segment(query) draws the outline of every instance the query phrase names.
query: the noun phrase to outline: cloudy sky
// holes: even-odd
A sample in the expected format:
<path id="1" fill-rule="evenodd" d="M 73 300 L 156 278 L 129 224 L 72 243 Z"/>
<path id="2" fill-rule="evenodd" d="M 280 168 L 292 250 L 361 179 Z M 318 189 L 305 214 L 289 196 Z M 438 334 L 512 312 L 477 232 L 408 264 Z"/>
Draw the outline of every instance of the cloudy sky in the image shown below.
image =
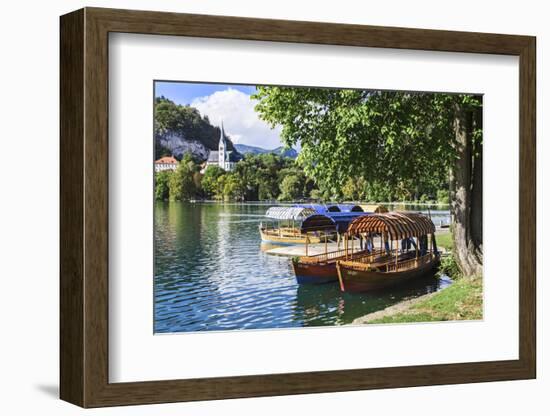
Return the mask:
<path id="1" fill-rule="evenodd" d="M 255 91 L 255 86 L 176 82 L 155 82 L 155 97 L 163 96 L 178 104 L 187 105 L 197 108 L 202 115 L 207 115 L 213 125 L 219 126 L 222 119 L 225 131 L 232 139 L 234 143 L 250 145 L 270 149 L 282 146 L 279 136 L 281 128 L 270 129 L 268 125 L 260 119 L 254 110 L 255 102 L 250 97 Z"/>

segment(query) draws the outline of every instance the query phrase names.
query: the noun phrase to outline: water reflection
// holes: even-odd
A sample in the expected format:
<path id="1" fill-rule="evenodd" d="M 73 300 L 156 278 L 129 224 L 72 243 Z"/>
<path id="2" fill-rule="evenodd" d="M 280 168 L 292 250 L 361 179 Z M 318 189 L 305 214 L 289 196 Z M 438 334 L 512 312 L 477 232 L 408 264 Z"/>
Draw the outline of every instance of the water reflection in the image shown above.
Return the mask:
<path id="1" fill-rule="evenodd" d="M 371 294 L 342 294 L 337 284 L 313 286 L 298 286 L 295 282 L 289 259 L 266 254 L 261 249 L 258 224 L 266 210 L 266 205 L 243 204 L 181 203 L 156 203 L 155 208 L 155 276 L 154 285 L 155 307 L 155 332 L 173 332 L 240 329 L 280 328 L 348 324 L 358 317 L 391 305 L 405 298 L 431 292 L 448 285 L 449 281 L 445 279 L 428 278 L 391 291 Z"/>
<path id="2" fill-rule="evenodd" d="M 410 282 L 389 291 L 371 292 L 367 294 L 349 293 L 341 293 L 338 284 L 328 285 L 321 290 L 317 287 L 312 285 L 300 285 L 297 289 L 297 299 L 295 311 L 295 320 L 302 322 L 304 326 L 316 326 L 351 324 L 356 318 L 381 310 L 403 300 L 436 291 L 451 284 L 451 280 L 446 277 L 439 278 L 434 274 L 425 278 Z"/>

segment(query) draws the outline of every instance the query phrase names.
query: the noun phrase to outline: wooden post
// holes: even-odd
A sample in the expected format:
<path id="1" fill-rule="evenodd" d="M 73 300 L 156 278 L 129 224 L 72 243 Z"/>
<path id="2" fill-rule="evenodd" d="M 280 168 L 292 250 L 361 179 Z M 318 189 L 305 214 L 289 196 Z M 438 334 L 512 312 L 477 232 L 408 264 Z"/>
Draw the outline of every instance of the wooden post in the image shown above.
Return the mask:
<path id="1" fill-rule="evenodd" d="M 305 254 L 307 258 L 308 255 L 308 235 L 306 231 L 305 236 Z"/>
<path id="2" fill-rule="evenodd" d="M 337 261 L 336 265 L 340 288 L 343 293 L 345 290 L 345 286 L 344 286 L 342 274 L 340 268 L 340 263 L 341 262 Z"/>
<path id="3" fill-rule="evenodd" d="M 324 240 L 325 244 L 325 255 L 327 255 L 327 236 L 325 232 L 324 238 L 325 242 Z"/>
<path id="4" fill-rule="evenodd" d="M 418 245 L 419 243 L 418 238 L 417 236 L 415 248 L 416 249 L 415 262 L 415 268 L 418 267 Z"/>
<path id="5" fill-rule="evenodd" d="M 344 241 L 345 257 L 347 261 L 348 255 L 348 235 L 346 232 L 344 235 Z"/>
<path id="6" fill-rule="evenodd" d="M 397 239 L 396 241 L 396 245 L 395 262 L 395 268 L 397 272 L 398 265 L 398 261 L 399 247 L 399 243 Z"/>
<path id="7" fill-rule="evenodd" d="M 354 236 L 352 236 L 351 245 L 351 259 L 353 260 L 354 244 Z"/>

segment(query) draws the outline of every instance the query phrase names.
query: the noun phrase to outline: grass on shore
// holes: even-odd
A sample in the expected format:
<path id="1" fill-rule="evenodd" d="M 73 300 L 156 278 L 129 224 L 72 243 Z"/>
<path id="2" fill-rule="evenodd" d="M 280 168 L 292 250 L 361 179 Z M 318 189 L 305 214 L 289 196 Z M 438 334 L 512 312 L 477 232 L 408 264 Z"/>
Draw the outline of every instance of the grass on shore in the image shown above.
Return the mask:
<path id="1" fill-rule="evenodd" d="M 437 246 L 441 248 L 445 248 L 447 251 L 451 251 L 453 247 L 453 240 L 451 232 L 444 232 L 446 233 L 437 234 L 436 237 Z"/>
<path id="2" fill-rule="evenodd" d="M 435 294 L 428 299 L 424 300 L 412 305 L 409 309 L 390 315 L 368 321 L 368 323 L 397 323 L 420 322 L 462 320 L 479 320 L 483 318 L 483 293 L 482 277 L 463 278 L 455 280 L 455 283 Z"/>

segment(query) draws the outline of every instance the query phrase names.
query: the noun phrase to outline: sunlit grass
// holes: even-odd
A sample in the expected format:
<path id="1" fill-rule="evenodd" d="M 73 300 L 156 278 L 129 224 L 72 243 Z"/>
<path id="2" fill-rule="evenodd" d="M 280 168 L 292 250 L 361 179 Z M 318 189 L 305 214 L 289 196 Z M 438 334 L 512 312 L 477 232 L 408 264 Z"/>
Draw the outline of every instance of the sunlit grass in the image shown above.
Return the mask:
<path id="1" fill-rule="evenodd" d="M 451 232 L 445 232 L 447 233 L 437 234 L 436 237 L 437 246 L 441 248 L 444 248 L 449 251 L 452 250 L 453 246 L 453 241 Z"/>
<path id="2" fill-rule="evenodd" d="M 428 299 L 413 305 L 407 310 L 391 315 L 369 321 L 368 323 L 395 323 L 418 322 L 440 321 L 463 320 L 479 320 L 483 318 L 483 288 L 481 276 L 471 278 L 461 278 L 449 287 L 440 291 Z"/>

